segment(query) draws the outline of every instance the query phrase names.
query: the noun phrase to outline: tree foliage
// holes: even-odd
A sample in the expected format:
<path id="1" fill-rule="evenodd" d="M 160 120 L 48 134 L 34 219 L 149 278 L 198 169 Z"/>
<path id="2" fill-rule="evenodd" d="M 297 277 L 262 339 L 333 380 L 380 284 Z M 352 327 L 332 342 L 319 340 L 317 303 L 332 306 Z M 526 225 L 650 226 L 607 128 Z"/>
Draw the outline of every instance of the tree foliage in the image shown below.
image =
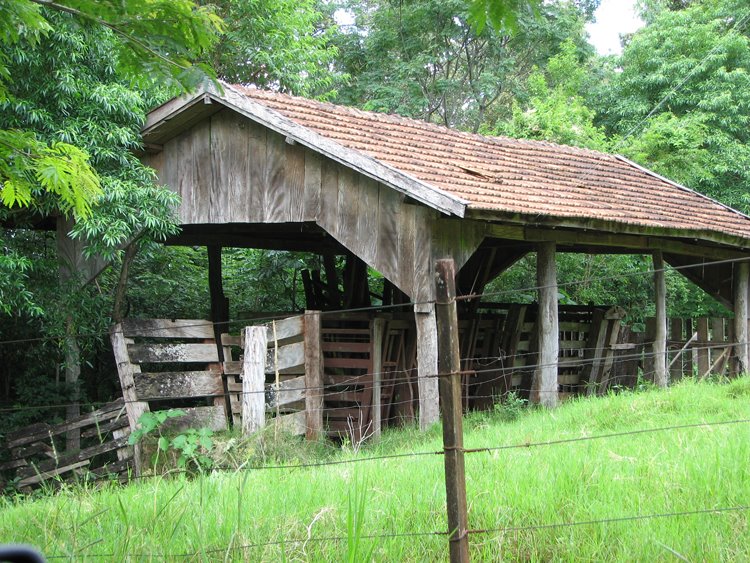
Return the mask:
<path id="1" fill-rule="evenodd" d="M 595 111 L 587 106 L 583 94 L 587 80 L 587 69 L 583 62 L 579 60 L 580 55 L 574 43 L 568 39 L 562 46 L 560 52 L 549 60 L 545 72 L 535 67 L 528 79 L 528 98 L 524 100 L 514 100 L 511 118 L 507 121 L 500 122 L 491 133 L 521 138 L 546 140 L 564 144 L 600 150 L 606 150 L 607 142 L 603 129 L 594 124 Z"/>
<path id="2" fill-rule="evenodd" d="M 83 30 L 94 27 L 119 39 L 105 38 L 104 42 L 108 47 L 107 64 L 112 72 L 118 71 L 133 83 L 170 84 L 190 88 L 211 74 L 206 67 L 192 62 L 211 47 L 220 28 L 220 19 L 208 8 L 197 8 L 191 0 L 48 0 L 1 0 L 0 9 L 0 101 L 3 109 L 23 117 L 24 129 L 6 122 L 0 132 L 0 199 L 6 208 L 35 206 L 44 198 L 46 206 L 53 202 L 60 211 L 84 217 L 89 215 L 93 204 L 102 192 L 97 172 L 88 152 L 82 149 L 76 136 L 71 137 L 48 135 L 46 139 L 39 138 L 38 127 L 49 121 L 43 110 L 28 107 L 24 98 L 16 89 L 24 86 L 15 70 L 26 59 L 32 60 L 54 37 L 61 13 Z M 60 81 L 60 90 L 71 97 L 78 66 L 86 66 L 87 60 L 74 57 L 81 51 L 74 44 L 66 75 L 53 75 L 53 79 Z M 104 104 L 109 103 L 111 91 L 91 92 Z M 40 76 L 49 80 L 46 67 Z M 74 105 L 60 109 L 74 112 Z"/>
<path id="3" fill-rule="evenodd" d="M 332 93 L 335 77 L 331 68 L 338 51 L 331 41 L 337 31 L 327 8 L 320 0 L 209 0 L 226 22 L 226 31 L 212 50 L 210 59 L 216 72 L 228 82 L 249 84 L 307 97 L 324 97 Z"/>
<path id="4" fill-rule="evenodd" d="M 600 120 L 610 134 L 624 137 L 617 145 L 620 151 L 672 178 L 735 207 L 747 208 L 746 195 L 750 190 L 750 128 L 750 37 L 748 31 L 750 12 L 745 3 L 733 0 L 707 0 L 693 3 L 680 10 L 661 9 L 654 13 L 651 23 L 635 34 L 625 49 L 620 63 L 621 71 L 613 73 L 601 99 Z"/>
<path id="5" fill-rule="evenodd" d="M 348 0 L 342 4 L 355 18 L 355 24 L 339 37 L 340 63 L 343 71 L 352 79 L 340 88 L 339 101 L 377 111 L 389 112 L 427 120 L 448 126 L 477 131 L 482 124 L 492 123 L 506 115 L 513 99 L 522 94 L 528 77 L 535 65 L 544 66 L 549 58 L 557 53 L 562 42 L 571 37 L 583 48 L 583 14 L 577 6 L 563 1 L 543 3 L 540 18 L 520 13 L 514 31 L 486 26 L 479 31 L 469 21 L 465 0 L 417 0 L 407 3 L 396 0 Z"/>

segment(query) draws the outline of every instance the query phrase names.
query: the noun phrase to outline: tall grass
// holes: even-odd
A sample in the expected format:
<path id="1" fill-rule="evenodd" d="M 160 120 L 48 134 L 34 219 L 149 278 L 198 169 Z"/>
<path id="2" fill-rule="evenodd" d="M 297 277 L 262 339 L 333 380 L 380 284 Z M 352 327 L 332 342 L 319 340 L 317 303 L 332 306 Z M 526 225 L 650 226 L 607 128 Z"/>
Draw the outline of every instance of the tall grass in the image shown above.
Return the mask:
<path id="1" fill-rule="evenodd" d="M 371 539 L 367 536 L 446 531 L 443 458 L 436 455 L 297 469 L 260 469 L 210 473 L 193 479 L 182 477 L 148 479 L 125 487 L 69 488 L 53 496 L 32 500 L 0 499 L 0 541 L 33 543 L 46 554 L 84 560 L 98 555 L 110 559 L 165 560 L 341 560 L 354 553 L 354 560 L 446 560 L 446 538 L 428 535 Z M 508 449 L 467 455 L 466 465 L 470 528 L 477 529 L 514 529 L 470 536 L 471 552 L 476 560 L 572 561 L 631 560 L 750 561 L 749 515 L 746 511 L 679 516 L 630 521 L 530 529 L 521 528 L 750 504 L 750 423 L 720 426 L 709 426 L 536 447 Z M 655 390 L 571 401 L 552 412 L 529 409 L 515 422 L 505 422 L 500 414 L 471 414 L 465 422 L 465 445 L 470 449 L 600 435 L 644 428 L 750 418 L 750 379 L 744 378 L 726 384 L 683 382 L 666 391 Z M 344 450 L 331 459 L 339 460 L 413 451 L 441 450 L 439 427 L 423 435 L 412 428 L 385 432 L 381 440 L 356 454 Z"/>

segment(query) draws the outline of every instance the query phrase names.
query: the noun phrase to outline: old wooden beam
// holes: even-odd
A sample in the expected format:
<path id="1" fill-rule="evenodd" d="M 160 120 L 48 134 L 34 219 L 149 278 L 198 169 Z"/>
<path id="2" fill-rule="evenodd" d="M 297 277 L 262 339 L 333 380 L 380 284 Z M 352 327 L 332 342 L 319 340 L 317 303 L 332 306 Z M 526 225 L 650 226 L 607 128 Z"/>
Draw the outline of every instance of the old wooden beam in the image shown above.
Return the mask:
<path id="1" fill-rule="evenodd" d="M 748 292 L 750 273 L 750 262 L 741 262 L 735 265 L 734 296 L 734 330 L 736 346 L 735 352 L 737 367 L 736 371 L 740 374 L 746 374 L 750 369 L 750 359 L 748 351 Z"/>
<path id="2" fill-rule="evenodd" d="M 660 387 L 666 387 L 669 382 L 669 373 L 666 360 L 667 342 L 666 288 L 663 253 L 659 250 L 655 250 L 652 255 L 653 259 L 654 280 L 656 315 L 655 324 L 655 333 L 653 345 L 654 363 L 654 383 Z"/>
<path id="3" fill-rule="evenodd" d="M 450 558 L 451 563 L 469 561 L 468 522 L 462 424 L 462 394 L 458 328 L 455 285 L 455 266 L 452 258 L 437 261 L 436 296 L 436 314 L 438 338 L 439 373 L 439 385 L 443 408 L 443 435 L 446 495 Z"/>
<path id="4" fill-rule="evenodd" d="M 558 403 L 558 360 L 559 354 L 558 299 L 557 276 L 555 257 L 556 253 L 556 245 L 550 241 L 538 244 L 537 256 L 538 314 L 537 327 L 539 352 L 538 357 L 538 364 L 534 372 L 530 398 L 532 402 L 538 403 L 546 407 L 555 407 Z"/>
<path id="5" fill-rule="evenodd" d="M 321 348 L 322 341 L 321 320 L 321 311 L 306 311 L 304 317 L 305 385 L 306 389 L 305 400 L 305 416 L 306 436 L 308 440 L 317 440 L 322 435 L 323 427 L 324 394 L 323 375 L 323 354 Z"/>
<path id="6" fill-rule="evenodd" d="M 439 420 L 439 393 L 437 375 L 438 371 L 437 340 L 437 329 L 434 303 L 414 304 L 417 338 L 417 367 L 420 415 L 419 413 L 420 430 L 424 431 Z"/>
<path id="7" fill-rule="evenodd" d="M 149 410 L 148 404 L 138 400 L 134 379 L 134 375 L 140 372 L 140 367 L 131 363 L 122 324 L 118 323 L 112 327 L 110 337 L 113 349 L 114 357 L 121 385 L 122 393 L 131 432 L 136 429 L 141 415 Z M 142 451 L 140 443 L 136 443 L 134 450 L 134 462 L 136 476 L 141 474 Z"/>
<path id="8" fill-rule="evenodd" d="M 267 346 L 266 327 L 262 326 L 245 327 L 245 341 L 242 376 L 242 428 L 243 434 L 251 434 L 261 429 L 265 424 L 265 367 Z"/>
<path id="9" fill-rule="evenodd" d="M 373 378 L 372 401 L 372 434 L 375 439 L 381 436 L 382 417 L 382 383 L 383 361 L 383 341 L 385 334 L 385 328 L 386 320 L 382 318 L 375 318 L 372 322 L 372 374 Z"/>

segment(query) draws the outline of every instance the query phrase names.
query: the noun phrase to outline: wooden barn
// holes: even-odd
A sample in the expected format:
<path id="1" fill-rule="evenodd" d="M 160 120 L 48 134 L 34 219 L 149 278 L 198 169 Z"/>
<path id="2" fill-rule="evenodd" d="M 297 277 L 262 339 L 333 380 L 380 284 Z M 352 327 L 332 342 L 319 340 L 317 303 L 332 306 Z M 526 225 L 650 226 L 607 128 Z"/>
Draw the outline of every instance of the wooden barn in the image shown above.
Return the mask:
<path id="1" fill-rule="evenodd" d="M 128 319 L 113 331 L 113 342 L 132 425 L 154 396 L 213 396 L 209 417 L 220 428 L 227 416 L 240 423 L 240 411 L 284 416 L 294 428 L 314 435 L 322 430 L 361 437 L 379 429 L 382 420 L 418 414 L 423 428 L 438 419 L 437 347 L 434 271 L 436 259 L 452 258 L 456 265 L 466 406 L 484 406 L 510 389 L 526 390 L 529 399 L 553 406 L 564 394 L 607 388 L 614 354 L 636 348 L 618 338 L 621 310 L 557 306 L 556 252 L 651 254 L 654 262 L 658 314 L 647 344 L 653 348 L 655 381 L 664 385 L 669 375 L 663 267 L 667 262 L 735 312 L 735 320 L 722 325 L 723 356 L 709 355 L 703 362 L 731 364 L 735 371 L 747 371 L 748 263 L 750 256 L 750 218 L 618 156 L 543 142 L 478 136 L 396 116 L 379 114 L 239 86 L 223 85 L 169 101 L 151 112 L 143 129 L 144 161 L 158 171 L 159 180 L 182 196 L 179 218 L 183 231 L 168 244 L 208 247 L 212 318 L 203 322 Z M 322 257 L 324 272 L 307 272 L 305 284 L 308 313 L 270 323 L 252 337 L 225 333 L 230 314 L 221 283 L 221 248 L 240 247 L 314 252 Z M 488 305 L 478 297 L 488 283 L 527 253 L 538 254 L 538 305 Z M 384 293 L 373 300 L 367 284 L 368 267 L 386 278 Z M 148 363 L 190 363 L 190 370 L 147 375 Z M 259 404 L 250 405 L 248 373 L 260 362 Z M 346 257 L 342 279 L 335 278 L 334 257 Z"/>

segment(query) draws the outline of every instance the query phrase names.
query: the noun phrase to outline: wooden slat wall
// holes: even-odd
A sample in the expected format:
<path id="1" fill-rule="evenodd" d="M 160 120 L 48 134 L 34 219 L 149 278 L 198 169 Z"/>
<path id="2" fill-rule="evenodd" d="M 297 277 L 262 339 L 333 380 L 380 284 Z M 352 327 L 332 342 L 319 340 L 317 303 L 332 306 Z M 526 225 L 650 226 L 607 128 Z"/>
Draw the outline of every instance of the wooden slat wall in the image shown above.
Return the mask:
<path id="1" fill-rule="evenodd" d="M 36 424 L 7 434 L 3 447 L 9 451 L 1 456 L 8 461 L 0 462 L 0 471 L 13 471 L 17 488 L 27 490 L 53 478 L 72 480 L 87 473 L 96 475 L 103 474 L 117 475 L 120 480 L 126 479 L 133 464 L 133 448 L 126 444 L 130 433 L 123 399 L 117 399 L 99 409 L 58 425 Z M 79 429 L 81 433 L 81 450 L 64 452 L 65 435 L 71 429 Z"/>
<path id="2" fill-rule="evenodd" d="M 477 221 L 439 219 L 437 211 L 407 202 L 404 195 L 323 157 L 300 145 L 287 143 L 284 137 L 228 110 L 223 110 L 207 118 L 185 133 L 167 142 L 161 158 L 150 158 L 149 162 L 156 167 L 161 182 L 175 189 L 183 198 L 178 217 L 182 224 L 275 223 L 314 221 L 352 252 L 381 273 L 409 296 L 418 301 L 433 299 L 432 269 L 435 259 L 452 256 L 460 269 L 485 237 L 485 225 Z"/>

